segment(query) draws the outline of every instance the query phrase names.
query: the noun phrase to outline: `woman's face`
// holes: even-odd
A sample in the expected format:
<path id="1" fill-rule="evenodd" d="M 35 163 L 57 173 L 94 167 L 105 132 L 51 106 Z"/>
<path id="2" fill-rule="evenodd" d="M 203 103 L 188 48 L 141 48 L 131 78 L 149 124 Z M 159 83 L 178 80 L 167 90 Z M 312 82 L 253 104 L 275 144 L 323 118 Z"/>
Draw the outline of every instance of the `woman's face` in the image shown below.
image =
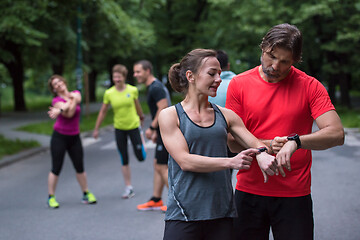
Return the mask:
<path id="1" fill-rule="evenodd" d="M 123 85 L 125 83 L 125 79 L 124 75 L 118 72 L 114 72 L 113 75 L 113 81 L 116 86 Z"/>
<path id="2" fill-rule="evenodd" d="M 67 89 L 66 85 L 62 80 L 58 78 L 54 78 L 51 83 L 52 87 L 53 87 L 53 91 L 57 93 L 62 92 L 63 92 Z"/>
<path id="3" fill-rule="evenodd" d="M 216 95 L 217 89 L 219 86 L 221 82 L 221 78 L 220 77 L 221 71 L 220 64 L 216 57 L 209 57 L 203 59 L 202 64 L 199 68 L 198 73 L 194 75 L 195 80 L 194 82 L 197 90 L 199 93 L 204 94 L 208 96 L 215 97 Z"/>

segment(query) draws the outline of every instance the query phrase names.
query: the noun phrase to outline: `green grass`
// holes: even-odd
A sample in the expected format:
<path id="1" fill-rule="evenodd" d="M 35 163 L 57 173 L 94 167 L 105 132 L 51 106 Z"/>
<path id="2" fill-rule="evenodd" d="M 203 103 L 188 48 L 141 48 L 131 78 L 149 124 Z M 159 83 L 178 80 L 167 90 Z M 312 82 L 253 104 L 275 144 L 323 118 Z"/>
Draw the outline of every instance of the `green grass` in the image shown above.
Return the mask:
<path id="1" fill-rule="evenodd" d="M 2 135 L 0 135 L 0 147 L 1 145 L 0 152 L 0 159 L 7 155 L 11 155 L 20 152 L 20 151 L 36 147 L 39 147 L 40 145 L 37 141 L 31 140 L 18 140 L 20 139 L 12 140 L 7 139 Z"/>
<path id="2" fill-rule="evenodd" d="M 358 109 L 354 110 L 354 109 L 349 110 L 349 109 L 342 107 L 336 107 L 336 110 L 341 120 L 344 127 L 349 128 L 359 128 L 360 130 L 360 110 Z"/>
<path id="3" fill-rule="evenodd" d="M 37 93 L 33 93 L 28 91 L 25 91 L 25 98 L 26 106 L 28 111 L 38 111 L 46 109 L 51 105 L 52 98 L 53 98 L 51 94 L 42 95 Z M 1 98 L 0 103 L 1 103 L 0 107 L 2 112 L 10 112 L 14 110 L 14 102 L 12 90 L 12 87 L 6 87 L 8 88 L 0 89 L 1 93 L 0 94 Z"/>

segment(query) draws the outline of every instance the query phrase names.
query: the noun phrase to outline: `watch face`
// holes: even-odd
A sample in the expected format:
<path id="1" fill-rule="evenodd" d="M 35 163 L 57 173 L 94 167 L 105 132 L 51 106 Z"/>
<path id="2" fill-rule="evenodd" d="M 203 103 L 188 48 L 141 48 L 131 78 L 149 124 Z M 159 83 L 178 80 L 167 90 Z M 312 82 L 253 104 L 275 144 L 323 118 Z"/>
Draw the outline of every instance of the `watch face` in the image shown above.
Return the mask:
<path id="1" fill-rule="evenodd" d="M 290 140 L 296 141 L 297 147 L 297 149 L 301 148 L 301 143 L 299 135 L 295 133 L 291 133 L 293 134 L 288 135 L 287 139 Z"/>
<path id="2" fill-rule="evenodd" d="M 256 148 L 261 152 L 266 152 L 267 150 L 267 148 L 265 147 L 259 147 L 261 148 Z"/>
<path id="3" fill-rule="evenodd" d="M 293 134 L 288 135 L 288 138 L 294 138 L 298 135 L 295 133 L 291 133 Z"/>

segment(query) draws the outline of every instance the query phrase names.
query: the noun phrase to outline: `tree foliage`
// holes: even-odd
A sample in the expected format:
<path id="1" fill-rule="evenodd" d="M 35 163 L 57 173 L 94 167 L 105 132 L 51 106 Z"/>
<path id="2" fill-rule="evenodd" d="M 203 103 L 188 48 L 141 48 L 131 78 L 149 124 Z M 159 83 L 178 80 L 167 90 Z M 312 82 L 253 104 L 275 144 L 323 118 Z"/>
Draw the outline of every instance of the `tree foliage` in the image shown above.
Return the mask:
<path id="1" fill-rule="evenodd" d="M 0 62 L 8 71 L 14 87 L 15 110 L 25 110 L 23 81 L 33 81 L 32 86 L 38 86 L 54 73 L 63 74 L 70 80 L 75 79 L 74 72 L 76 61 L 77 19 L 82 20 L 82 32 L 83 70 L 89 74 L 90 99 L 94 101 L 96 84 L 97 79 L 110 71 L 113 64 L 122 63 L 129 68 L 128 82 L 134 81 L 131 77 L 132 64 L 136 61 L 145 58 L 153 62 L 155 73 L 159 78 L 165 77 L 172 63 L 179 61 L 184 54 L 194 48 L 206 48 L 223 49 L 228 52 L 233 72 L 239 73 L 259 64 L 260 49 L 259 45 L 263 36 L 271 26 L 286 22 L 297 25 L 303 34 L 303 61 L 297 67 L 314 76 L 327 85 L 332 100 L 336 103 L 335 90 L 339 87 L 341 95 L 340 104 L 351 107 L 349 91 L 360 89 L 359 51 L 360 29 L 360 3 L 355 0 L 305 0 L 301 1 L 279 0 L 184 0 L 180 1 L 172 0 L 95 0 L 91 1 L 35 0 L 31 1 L 23 0 L 12 1 L 8 0 L 0 0 Z M 80 5 L 82 12 L 78 11 Z"/>

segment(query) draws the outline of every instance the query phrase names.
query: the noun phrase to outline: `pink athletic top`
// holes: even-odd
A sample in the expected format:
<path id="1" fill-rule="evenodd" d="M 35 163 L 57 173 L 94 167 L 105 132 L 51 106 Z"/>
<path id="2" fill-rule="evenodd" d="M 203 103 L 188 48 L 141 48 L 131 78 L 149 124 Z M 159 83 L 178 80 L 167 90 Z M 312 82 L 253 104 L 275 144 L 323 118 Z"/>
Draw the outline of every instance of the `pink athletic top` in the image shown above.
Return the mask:
<path id="1" fill-rule="evenodd" d="M 314 119 L 328 111 L 335 109 L 324 86 L 316 79 L 293 67 L 287 77 L 278 83 L 270 83 L 263 80 L 259 73 L 259 66 L 234 77 L 229 85 L 227 93 L 226 108 L 231 109 L 241 117 L 248 130 L 260 139 L 272 139 L 277 136 L 286 136 L 292 133 L 303 135 L 311 133 Z M 264 183 L 263 176 L 258 166 L 257 161 L 253 161 L 250 170 L 240 170 L 237 175 L 237 182 L 236 189 L 242 191 L 258 195 L 280 197 L 292 197 L 303 196 L 310 194 L 311 182 L 311 172 L 310 170 L 312 162 L 311 150 L 303 149 L 298 149 L 291 157 L 291 172 L 284 169 L 286 173 L 286 177 L 278 176 L 270 176 L 268 183 Z"/>
<path id="2" fill-rule="evenodd" d="M 76 105 L 76 110 L 74 116 L 70 118 L 67 118 L 61 115 L 61 114 L 58 116 L 54 125 L 54 130 L 64 135 L 76 135 L 80 133 L 79 124 L 81 108 L 80 110 L 80 104 Z M 53 107 L 55 103 L 60 102 L 66 102 L 66 100 L 58 96 L 55 96 L 52 101 L 52 102 Z M 72 91 L 80 93 L 78 90 Z"/>

